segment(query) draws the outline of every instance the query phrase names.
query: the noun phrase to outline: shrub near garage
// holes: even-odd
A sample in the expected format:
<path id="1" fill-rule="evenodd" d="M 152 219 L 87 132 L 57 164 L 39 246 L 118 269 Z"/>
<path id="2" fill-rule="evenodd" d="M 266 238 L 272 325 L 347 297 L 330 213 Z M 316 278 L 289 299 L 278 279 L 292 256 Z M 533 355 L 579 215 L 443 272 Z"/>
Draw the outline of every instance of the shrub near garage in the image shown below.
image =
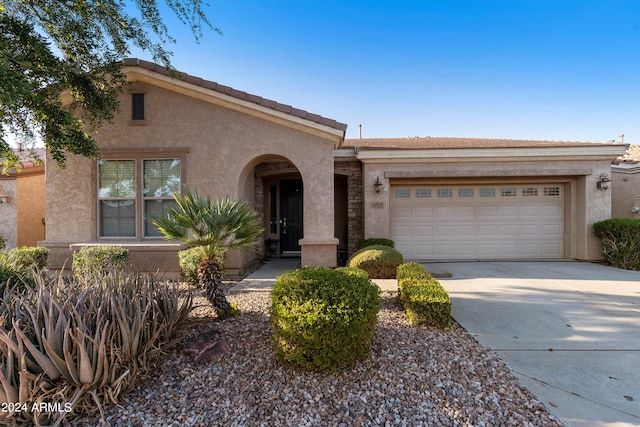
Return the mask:
<path id="1" fill-rule="evenodd" d="M 379 288 L 369 280 L 365 273 L 352 269 L 332 269 L 325 267 L 315 267 L 290 271 L 278 277 L 271 293 L 272 303 L 270 314 L 276 356 L 282 361 L 312 369 L 329 369 L 334 371 L 340 368 L 354 363 L 368 354 L 375 330 L 380 303 Z"/>
<path id="2" fill-rule="evenodd" d="M 417 263 L 408 263 L 400 265 L 397 273 L 398 283 L 398 299 L 404 308 L 409 322 L 414 325 L 424 325 L 447 329 L 451 328 L 451 300 L 446 291 L 436 279 L 432 277 L 422 265 Z"/>
<path id="3" fill-rule="evenodd" d="M 360 239 L 357 245 L 359 250 L 369 246 L 376 246 L 381 245 L 390 247 L 395 249 L 395 243 L 393 240 L 385 238 L 370 238 L 366 239 Z"/>
<path id="4" fill-rule="evenodd" d="M 616 218 L 598 222 L 593 225 L 594 232 L 602 241 L 602 251 L 604 259 L 613 266 L 621 269 L 634 270 L 640 271 L 640 220 L 627 218 Z"/>
<path id="5" fill-rule="evenodd" d="M 350 267 L 360 268 L 368 273 L 370 278 L 383 279 L 395 278 L 397 268 L 403 261 L 402 255 L 396 250 L 388 246 L 382 245 L 368 246 L 354 253 L 346 265 Z"/>

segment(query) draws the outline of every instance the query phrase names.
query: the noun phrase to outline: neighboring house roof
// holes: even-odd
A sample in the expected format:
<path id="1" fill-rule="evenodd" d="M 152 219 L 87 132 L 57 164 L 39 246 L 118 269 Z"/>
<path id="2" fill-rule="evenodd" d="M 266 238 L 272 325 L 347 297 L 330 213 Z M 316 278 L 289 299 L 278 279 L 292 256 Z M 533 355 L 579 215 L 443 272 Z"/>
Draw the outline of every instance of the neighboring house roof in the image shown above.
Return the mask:
<path id="1" fill-rule="evenodd" d="M 346 131 L 347 125 L 328 118 L 299 109 L 264 98 L 231 88 L 217 83 L 184 73 L 176 74 L 184 81 L 207 89 L 230 96 L 239 100 L 245 101 L 280 112 L 333 128 L 342 132 Z M 134 58 L 130 58 L 123 61 L 123 66 L 135 66 L 169 76 L 175 77 L 167 68 L 154 63 Z"/>
<path id="2" fill-rule="evenodd" d="M 525 148 L 558 147 L 562 148 L 571 147 L 603 146 L 618 145 L 620 144 L 604 143 L 561 141 L 529 140 L 499 139 L 473 138 L 451 137 L 410 137 L 406 138 L 378 138 L 346 139 L 343 144 L 343 148 L 354 147 L 359 147 L 360 149 L 383 150 L 414 149 L 418 150 L 439 149 L 510 148 Z"/>
<path id="3" fill-rule="evenodd" d="M 16 170 L 22 171 L 29 170 L 34 168 L 43 166 L 46 158 L 46 149 L 41 147 L 37 147 L 30 149 L 13 149 L 14 153 L 20 158 L 19 163 L 15 166 L 17 167 L 10 170 L 10 175 L 15 174 Z M 5 158 L 0 158 L 0 166 L 4 163 Z"/>

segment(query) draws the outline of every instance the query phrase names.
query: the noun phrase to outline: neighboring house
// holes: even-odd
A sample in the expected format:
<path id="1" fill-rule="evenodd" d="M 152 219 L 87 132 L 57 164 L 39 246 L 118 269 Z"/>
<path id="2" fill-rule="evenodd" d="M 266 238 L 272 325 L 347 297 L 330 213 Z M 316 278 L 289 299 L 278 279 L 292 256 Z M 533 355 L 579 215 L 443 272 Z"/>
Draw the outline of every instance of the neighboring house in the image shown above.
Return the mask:
<path id="1" fill-rule="evenodd" d="M 126 60 L 124 70 L 131 82 L 121 99 L 121 113 L 96 136 L 101 152 L 99 161 L 71 155 L 63 171 L 50 161 L 47 170 L 47 239 L 40 243 L 50 249 L 51 268 L 60 268 L 75 250 L 85 245 L 118 244 L 131 250 L 132 260 L 142 271 L 178 272 L 175 242 L 165 242 L 147 219 L 172 205 L 172 193 L 184 185 L 214 197 L 246 198 L 255 207 L 265 227 L 264 242 L 250 253 L 233 252 L 226 263 L 227 272 L 235 273 L 254 260 L 270 256 L 270 245 L 276 256 L 300 256 L 302 265 L 333 265 L 355 251 L 359 238 L 391 237 L 407 259 L 426 260 L 474 259 L 600 259 L 600 246 L 590 227 L 595 221 L 610 217 L 610 192 L 596 189 L 601 173 L 610 173 L 610 160 L 624 153 L 624 144 L 610 144 L 442 138 L 374 139 L 344 140 L 346 124 L 188 75 L 175 80 L 162 68 L 146 61 Z"/>
<path id="2" fill-rule="evenodd" d="M 37 242 L 45 238 L 45 168 L 43 163 L 33 159 L 45 159 L 44 149 L 36 149 L 34 153 L 19 150 L 15 151 L 22 159 L 17 168 L 10 171 L 8 175 L 0 175 L 0 233 L 6 241 L 7 248 L 26 246 L 36 246 Z"/>
<path id="3" fill-rule="evenodd" d="M 640 145 L 630 145 L 625 155 L 620 157 L 613 162 L 612 168 L 612 180 L 611 187 L 612 207 L 611 216 L 614 218 L 640 218 Z"/>

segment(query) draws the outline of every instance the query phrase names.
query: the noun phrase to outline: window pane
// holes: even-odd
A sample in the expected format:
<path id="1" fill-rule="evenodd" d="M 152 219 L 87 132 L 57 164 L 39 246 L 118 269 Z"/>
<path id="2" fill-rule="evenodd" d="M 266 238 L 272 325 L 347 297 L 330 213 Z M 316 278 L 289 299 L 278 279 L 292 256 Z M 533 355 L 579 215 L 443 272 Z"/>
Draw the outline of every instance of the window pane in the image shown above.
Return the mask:
<path id="1" fill-rule="evenodd" d="M 394 197 L 398 199 L 401 198 L 410 198 L 411 196 L 411 191 L 408 189 L 397 189 L 395 190 L 394 191 Z"/>
<path id="2" fill-rule="evenodd" d="M 416 192 L 416 198 L 430 198 L 432 193 L 431 189 L 417 189 Z"/>
<path id="3" fill-rule="evenodd" d="M 137 93 L 132 95 L 132 120 L 144 120 L 144 93 Z"/>
<path id="4" fill-rule="evenodd" d="M 449 198 L 453 197 L 453 190 L 449 188 L 441 188 L 437 189 L 437 197 L 440 198 Z"/>
<path id="5" fill-rule="evenodd" d="M 538 188 L 536 187 L 524 187 L 526 188 L 522 188 L 522 195 L 526 197 L 537 196 L 538 196 Z"/>
<path id="6" fill-rule="evenodd" d="M 178 206 L 175 200 L 146 200 L 144 204 L 145 208 L 145 236 L 152 237 L 160 237 L 164 235 L 152 224 L 152 220 L 157 217 L 166 215 L 168 208 L 172 207 L 174 208 Z"/>
<path id="7" fill-rule="evenodd" d="M 492 188 L 489 187 L 485 188 L 480 188 L 480 197 L 495 197 L 495 188 Z"/>
<path id="8" fill-rule="evenodd" d="M 517 196 L 517 192 L 515 187 L 509 187 L 505 188 L 501 188 L 501 196 L 504 197 L 515 197 Z"/>
<path id="9" fill-rule="evenodd" d="M 135 237 L 135 202 L 132 200 L 119 201 L 109 200 L 100 202 L 100 211 L 101 223 L 100 235 L 104 237 Z"/>
<path id="10" fill-rule="evenodd" d="M 458 190 L 458 198 L 470 198 L 474 197 L 474 189 L 472 188 L 461 188 L 459 189 Z"/>
<path id="11" fill-rule="evenodd" d="M 172 197 L 174 193 L 180 191 L 180 159 L 169 159 L 165 160 L 144 160 L 144 197 Z"/>
<path id="12" fill-rule="evenodd" d="M 98 163 L 99 174 L 98 193 L 98 198 L 126 198 L 135 197 L 135 162 L 132 160 L 100 160 Z"/>

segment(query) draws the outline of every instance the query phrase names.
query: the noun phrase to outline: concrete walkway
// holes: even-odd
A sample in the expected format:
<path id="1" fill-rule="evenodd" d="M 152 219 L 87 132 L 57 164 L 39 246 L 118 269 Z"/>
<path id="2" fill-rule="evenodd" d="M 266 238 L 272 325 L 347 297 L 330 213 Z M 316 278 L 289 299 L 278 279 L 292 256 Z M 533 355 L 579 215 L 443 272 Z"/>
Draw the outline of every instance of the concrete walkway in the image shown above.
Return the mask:
<path id="1" fill-rule="evenodd" d="M 519 379 L 554 414 L 570 426 L 640 426 L 640 272 L 625 271 L 595 264 L 574 262 L 465 262 L 455 263 L 424 264 L 428 270 L 439 275 L 439 280 L 452 297 L 452 316 L 483 345 L 496 351 Z"/>
<path id="2" fill-rule="evenodd" d="M 277 277 L 283 274 L 284 272 L 298 268 L 300 265 L 300 258 L 269 258 L 262 267 L 241 281 L 230 289 L 228 293 L 256 291 L 270 291 L 275 282 Z M 393 279 L 376 279 L 371 280 L 378 285 L 383 292 L 397 292 L 397 280 Z"/>

